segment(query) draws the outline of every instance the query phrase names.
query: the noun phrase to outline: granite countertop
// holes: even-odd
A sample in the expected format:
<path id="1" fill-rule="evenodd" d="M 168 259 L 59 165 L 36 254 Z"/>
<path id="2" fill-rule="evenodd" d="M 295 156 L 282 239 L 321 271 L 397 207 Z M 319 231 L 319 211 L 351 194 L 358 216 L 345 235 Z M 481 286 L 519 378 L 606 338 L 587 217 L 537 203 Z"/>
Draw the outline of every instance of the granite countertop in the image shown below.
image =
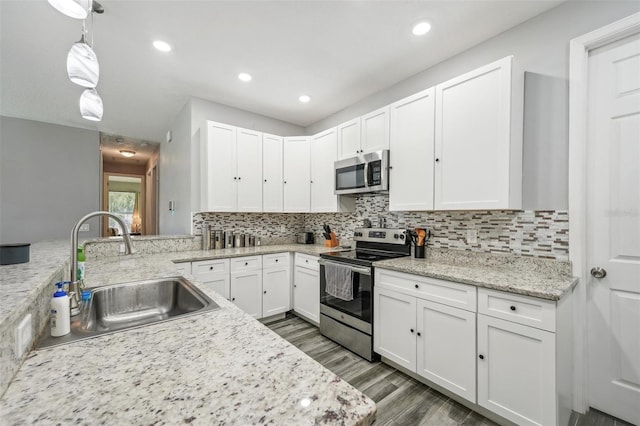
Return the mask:
<path id="1" fill-rule="evenodd" d="M 183 423 L 206 424 L 340 424 L 368 425 L 374 421 L 376 409 L 374 402 L 206 286 L 191 277 L 189 278 L 221 306 L 219 310 L 33 352 L 28 357 L 0 401 L 0 424 L 62 423 L 95 424 L 170 424 Z M 176 267 L 172 260 L 197 255 L 185 253 L 164 253 L 152 255 L 121 256 L 86 262 L 89 286 L 176 275 Z M 266 250 L 287 251 L 284 247 L 273 246 Z"/>
<path id="2" fill-rule="evenodd" d="M 426 258 L 422 259 L 408 257 L 385 260 L 373 263 L 376 268 L 382 268 L 401 272 L 463 283 L 507 292 L 557 301 L 570 292 L 579 280 L 571 275 L 570 263 L 546 259 L 529 258 L 507 255 L 491 254 L 444 250 L 429 250 Z"/>

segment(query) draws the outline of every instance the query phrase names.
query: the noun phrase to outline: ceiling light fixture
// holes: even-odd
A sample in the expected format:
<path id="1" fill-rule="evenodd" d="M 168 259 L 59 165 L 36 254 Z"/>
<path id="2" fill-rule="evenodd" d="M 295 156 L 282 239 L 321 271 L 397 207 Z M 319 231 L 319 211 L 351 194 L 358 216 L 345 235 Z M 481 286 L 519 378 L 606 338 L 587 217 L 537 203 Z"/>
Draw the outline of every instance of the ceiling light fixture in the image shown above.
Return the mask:
<path id="1" fill-rule="evenodd" d="M 238 77 L 241 81 L 245 82 L 248 82 L 252 80 L 252 76 L 250 74 L 246 73 L 240 73 L 239 75 L 238 73 Z"/>
<path id="2" fill-rule="evenodd" d="M 162 52 L 170 52 L 172 49 L 171 44 L 170 46 L 167 42 L 160 40 L 156 40 L 154 41 L 153 42 L 153 46 L 158 50 Z"/>
<path id="3" fill-rule="evenodd" d="M 307 103 L 311 100 L 310 96 L 306 95 L 302 95 L 299 97 L 299 101 L 303 103 Z"/>
<path id="4" fill-rule="evenodd" d="M 101 121 L 103 114 L 103 103 L 101 98 L 95 88 L 88 88 L 90 89 L 85 89 L 80 98 L 79 104 L 80 108 L 81 116 L 85 119 L 92 121 Z"/>
<path id="5" fill-rule="evenodd" d="M 48 0 L 49 4 L 57 10 L 67 16 L 76 19 L 85 19 L 88 15 L 88 5 L 86 0 Z"/>
<path id="6" fill-rule="evenodd" d="M 431 28 L 431 27 L 430 23 L 424 21 L 417 24 L 413 27 L 412 33 L 417 36 L 420 36 L 425 34 L 429 32 Z"/>
<path id="7" fill-rule="evenodd" d="M 93 18 L 94 12 L 100 14 L 104 13 L 104 9 L 101 4 L 94 0 L 48 0 L 51 5 L 64 14 L 73 18 L 82 19 L 82 34 L 80 40 L 71 47 L 67 57 L 67 71 L 69 79 L 74 83 L 86 88 L 81 95 L 79 102 L 81 117 L 91 121 L 101 121 L 103 113 L 103 102 L 96 89 L 99 78 L 99 64 L 93 48 L 93 33 L 94 29 Z M 91 43 L 87 43 L 87 33 L 84 19 L 86 18 L 91 11 Z"/>
<path id="8" fill-rule="evenodd" d="M 136 153 L 135 151 L 127 150 L 119 150 L 120 154 L 128 158 L 133 157 Z"/>
<path id="9" fill-rule="evenodd" d="M 99 65 L 96 54 L 87 42 L 86 43 L 84 26 L 83 24 L 83 32 L 80 40 L 73 45 L 70 50 L 67 57 L 67 72 L 70 80 L 74 83 L 86 88 L 95 88 L 99 80 Z"/>

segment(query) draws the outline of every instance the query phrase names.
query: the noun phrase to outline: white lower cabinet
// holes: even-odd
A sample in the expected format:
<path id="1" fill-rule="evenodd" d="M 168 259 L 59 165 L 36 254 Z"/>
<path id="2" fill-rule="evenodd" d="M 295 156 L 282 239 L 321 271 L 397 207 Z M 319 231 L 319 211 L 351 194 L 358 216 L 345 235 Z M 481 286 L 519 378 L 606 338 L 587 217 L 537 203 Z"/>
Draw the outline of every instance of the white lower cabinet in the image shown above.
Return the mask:
<path id="1" fill-rule="evenodd" d="M 293 287 L 293 309 L 296 313 L 317 324 L 319 323 L 319 305 L 320 305 L 319 272 L 318 257 L 295 253 L 295 263 Z"/>
<path id="2" fill-rule="evenodd" d="M 230 288 L 230 300 L 245 312 L 258 319 L 262 317 L 262 267 L 261 256 L 253 256 L 247 257 L 233 258 L 231 263 Z"/>
<path id="3" fill-rule="evenodd" d="M 475 363 L 476 341 L 476 313 L 424 300 L 418 298 L 417 307 L 417 361 L 416 372 L 427 379 L 461 396 L 470 401 L 476 401 L 476 367 Z"/>
<path id="4" fill-rule="evenodd" d="M 475 390 L 476 316 L 475 312 L 443 304 L 429 299 L 443 300 L 453 291 L 460 294 L 458 298 L 450 298 L 451 302 L 457 304 L 464 303 L 471 297 L 475 303 L 475 287 L 377 269 L 374 291 L 374 351 L 403 367 L 475 403 Z M 470 307 L 475 308 L 474 302 Z"/>
<path id="5" fill-rule="evenodd" d="M 555 334 L 549 332 L 507 321 L 478 314 L 478 404 L 510 420 L 522 425 L 555 425 Z"/>
<path id="6" fill-rule="evenodd" d="M 290 278 L 289 253 L 278 253 L 280 254 L 267 255 L 263 255 L 262 287 L 263 292 L 262 299 L 262 317 L 267 317 L 286 312 L 290 309 L 290 297 L 291 291 Z"/>
<path id="7" fill-rule="evenodd" d="M 485 289 L 479 289 L 478 300 L 478 326 L 477 333 L 478 404 L 520 425 L 539 425 L 568 424 L 572 401 L 572 327 L 571 299 L 566 297 L 556 302 Z"/>
<path id="8" fill-rule="evenodd" d="M 191 271 L 192 275 L 208 288 L 212 289 L 226 298 L 229 299 L 229 292 L 230 280 L 229 271 L 230 259 L 217 259 L 213 260 L 196 261 L 191 263 Z"/>

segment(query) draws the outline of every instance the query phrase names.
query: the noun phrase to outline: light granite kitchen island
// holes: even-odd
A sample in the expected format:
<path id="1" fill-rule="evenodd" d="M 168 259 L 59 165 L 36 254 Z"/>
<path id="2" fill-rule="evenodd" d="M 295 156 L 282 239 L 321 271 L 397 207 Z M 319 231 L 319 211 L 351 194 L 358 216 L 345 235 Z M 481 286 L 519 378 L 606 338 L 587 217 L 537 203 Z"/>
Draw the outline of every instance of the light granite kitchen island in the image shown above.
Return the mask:
<path id="1" fill-rule="evenodd" d="M 33 352 L 25 361 L 0 401 L 0 424 L 41 424 L 268 424 L 288 425 L 325 424 L 368 425 L 375 420 L 376 407 L 373 401 L 197 280 L 191 280 L 220 306 L 219 310 Z M 111 257 L 87 262 L 89 284 L 140 280 L 156 277 L 177 275 L 173 261 L 186 255 L 173 253 Z"/>

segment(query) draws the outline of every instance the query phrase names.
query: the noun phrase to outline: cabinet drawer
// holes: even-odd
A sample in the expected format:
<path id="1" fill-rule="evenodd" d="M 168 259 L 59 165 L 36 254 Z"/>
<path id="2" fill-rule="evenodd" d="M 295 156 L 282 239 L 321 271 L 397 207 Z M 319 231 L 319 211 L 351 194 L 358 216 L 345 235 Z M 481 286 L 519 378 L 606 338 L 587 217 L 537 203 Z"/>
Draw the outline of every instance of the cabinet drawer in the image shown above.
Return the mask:
<path id="1" fill-rule="evenodd" d="M 287 252 L 284 253 L 280 253 L 264 255 L 262 257 L 262 262 L 263 268 L 287 266 L 289 265 L 290 254 Z"/>
<path id="2" fill-rule="evenodd" d="M 192 262 L 191 269 L 192 274 L 197 278 L 200 278 L 205 275 L 212 274 L 225 274 L 229 272 L 229 259 L 217 259 L 215 260 L 208 260 L 202 261 Z"/>
<path id="3" fill-rule="evenodd" d="M 230 269 L 232 273 L 237 272 L 253 270 L 262 268 L 262 256 L 249 256 L 247 257 L 239 257 L 230 259 Z"/>
<path id="4" fill-rule="evenodd" d="M 490 316 L 553 332 L 555 332 L 555 326 L 556 320 L 555 316 L 556 306 L 555 302 L 498 291 L 481 288 L 478 292 L 478 312 Z"/>
<path id="5" fill-rule="evenodd" d="M 376 269 L 376 276 L 375 285 L 385 288 L 401 292 L 405 294 L 455 307 L 476 313 L 477 290 L 475 286 L 432 278 L 381 269 Z"/>
<path id="6" fill-rule="evenodd" d="M 304 254 L 296 253 L 295 256 L 295 265 L 305 268 L 311 269 L 315 271 L 319 271 L 318 257 Z"/>

